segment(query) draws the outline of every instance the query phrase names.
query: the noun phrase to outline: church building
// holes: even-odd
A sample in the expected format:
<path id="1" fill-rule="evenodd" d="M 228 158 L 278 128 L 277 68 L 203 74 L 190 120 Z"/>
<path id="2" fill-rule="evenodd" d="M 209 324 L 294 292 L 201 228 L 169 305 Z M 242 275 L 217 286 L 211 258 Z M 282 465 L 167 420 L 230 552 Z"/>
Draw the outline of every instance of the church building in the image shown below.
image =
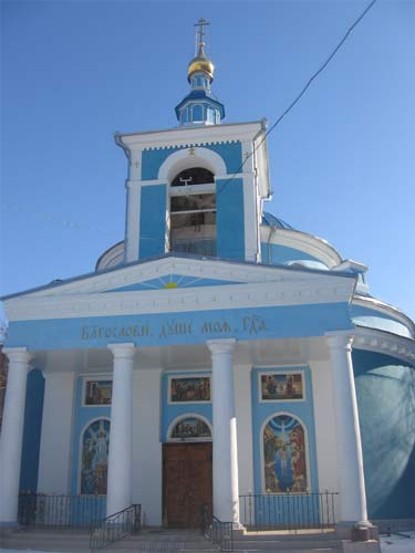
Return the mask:
<path id="1" fill-rule="evenodd" d="M 8 377 L 0 444 L 0 525 L 14 525 L 18 520 L 19 493 L 30 491 L 37 494 L 91 497 L 100 502 L 103 517 L 140 503 L 143 523 L 149 526 L 198 527 L 202 510 L 238 528 L 264 524 L 285 527 L 291 511 L 302 523 L 302 512 L 315 521 L 327 515 L 325 498 L 329 497 L 335 527 L 368 529 L 381 521 L 415 521 L 415 326 L 407 315 L 369 294 L 365 264 L 343 258 L 327 241 L 292 227 L 265 210 L 271 193 L 265 120 L 225 124 L 225 108 L 211 90 L 215 67 L 206 52 L 204 19 L 198 23 L 196 54 L 186 69 L 190 91 L 175 108 L 179 126 L 163 130 L 117 133 L 114 140 L 127 161 L 125 238 L 100 255 L 93 272 L 2 298 L 9 325 L 4 351 L 8 359 Z"/>

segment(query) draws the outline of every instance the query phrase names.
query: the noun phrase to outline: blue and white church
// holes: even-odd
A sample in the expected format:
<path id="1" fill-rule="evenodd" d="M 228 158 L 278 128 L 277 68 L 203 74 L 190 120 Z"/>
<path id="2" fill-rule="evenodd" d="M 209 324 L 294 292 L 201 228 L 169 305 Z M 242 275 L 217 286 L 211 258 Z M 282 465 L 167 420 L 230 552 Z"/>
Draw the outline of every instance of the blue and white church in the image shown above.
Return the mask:
<path id="1" fill-rule="evenodd" d="M 190 91 L 175 109 L 179 126 L 164 130 L 115 134 L 115 141 L 127 159 L 125 237 L 100 256 L 93 272 L 2 298 L 10 325 L 4 351 L 8 358 L 8 379 L 1 436 L 0 479 L 1 486 L 0 523 L 8 526 L 17 523 L 19 494 L 26 490 L 46 495 L 94 496 L 103 503 L 102 517 L 141 503 L 143 522 L 149 526 L 192 527 L 199 525 L 201 509 L 239 529 L 252 523 L 247 516 L 277 524 L 285 518 L 284 509 L 275 509 L 276 501 L 286 497 L 297 498 L 297 505 L 314 495 L 328 490 L 334 497 L 334 522 L 338 528 L 371 528 L 374 521 L 415 521 L 415 325 L 406 314 L 369 294 L 365 264 L 343 258 L 327 241 L 290 226 L 264 210 L 270 195 L 269 162 L 265 121 L 224 124 L 225 108 L 211 90 L 215 67 L 205 52 L 204 21 L 199 23 L 196 54 L 187 67 Z M 313 516 L 319 517 L 324 505 L 319 503 Z"/>

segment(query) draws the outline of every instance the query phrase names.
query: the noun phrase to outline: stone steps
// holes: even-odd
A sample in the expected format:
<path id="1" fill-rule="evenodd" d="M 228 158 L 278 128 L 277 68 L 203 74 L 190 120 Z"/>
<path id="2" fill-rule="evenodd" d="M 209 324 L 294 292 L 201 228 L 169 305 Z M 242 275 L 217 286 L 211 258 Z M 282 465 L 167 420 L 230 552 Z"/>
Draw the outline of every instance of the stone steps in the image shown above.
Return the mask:
<path id="1" fill-rule="evenodd" d="M 332 532 L 292 532 L 288 533 L 278 532 L 243 532 L 239 531 L 234 533 L 234 553 L 274 552 L 283 553 L 338 553 L 342 551 L 342 541 Z M 185 530 L 144 529 L 138 534 L 128 536 L 122 540 L 108 546 L 103 550 L 107 553 L 128 553 L 133 551 L 138 553 L 211 553 L 218 551 L 216 547 L 202 536 L 198 531 Z M 90 553 L 89 540 L 89 531 L 83 530 L 45 530 L 20 528 L 13 530 L 2 530 L 0 534 L 0 547 L 6 549 L 38 551 L 60 553 Z"/>

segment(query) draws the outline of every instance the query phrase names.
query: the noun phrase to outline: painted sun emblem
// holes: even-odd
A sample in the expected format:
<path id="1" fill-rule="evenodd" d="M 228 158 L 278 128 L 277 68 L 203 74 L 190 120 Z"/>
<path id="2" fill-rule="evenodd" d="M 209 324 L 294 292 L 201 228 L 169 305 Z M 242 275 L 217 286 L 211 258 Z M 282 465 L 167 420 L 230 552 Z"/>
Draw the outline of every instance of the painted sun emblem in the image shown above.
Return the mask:
<path id="1" fill-rule="evenodd" d="M 179 287 L 178 282 L 176 282 L 170 281 L 165 283 L 164 286 L 165 289 L 171 289 Z"/>

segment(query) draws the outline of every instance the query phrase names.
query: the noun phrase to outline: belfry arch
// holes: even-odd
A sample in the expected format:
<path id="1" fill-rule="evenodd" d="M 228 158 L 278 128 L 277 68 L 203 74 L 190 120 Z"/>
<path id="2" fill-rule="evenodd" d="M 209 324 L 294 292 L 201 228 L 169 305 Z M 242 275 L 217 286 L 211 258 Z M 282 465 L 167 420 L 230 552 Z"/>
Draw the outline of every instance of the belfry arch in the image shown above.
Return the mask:
<path id="1" fill-rule="evenodd" d="M 168 211 L 166 237 L 169 251 L 198 254 L 206 256 L 216 256 L 217 252 L 216 237 L 216 177 L 227 172 L 223 159 L 216 153 L 206 148 L 192 148 L 180 150 L 171 155 L 160 168 L 159 177 L 168 181 Z"/>

